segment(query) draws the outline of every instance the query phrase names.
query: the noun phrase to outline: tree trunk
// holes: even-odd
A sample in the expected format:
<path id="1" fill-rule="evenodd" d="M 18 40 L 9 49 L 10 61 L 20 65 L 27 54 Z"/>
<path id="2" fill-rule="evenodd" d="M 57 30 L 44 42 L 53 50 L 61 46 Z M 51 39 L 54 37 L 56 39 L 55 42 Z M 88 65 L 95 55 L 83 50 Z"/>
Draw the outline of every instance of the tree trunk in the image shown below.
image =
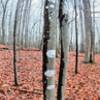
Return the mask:
<path id="1" fill-rule="evenodd" d="M 55 75 L 56 71 L 55 68 L 55 64 L 56 48 L 56 43 L 57 27 L 57 19 L 58 17 L 56 13 L 56 0 L 46 0 L 45 7 L 45 12 L 44 10 L 45 16 L 44 15 L 45 19 L 44 28 L 44 33 L 43 48 L 43 72 L 44 88 L 43 86 L 44 90 L 44 100 L 55 100 Z"/>
<path id="2" fill-rule="evenodd" d="M 69 41 L 68 26 L 69 26 L 68 23 L 68 15 L 65 9 L 65 6 L 64 5 L 66 1 L 65 0 L 61 0 L 60 5 L 60 9 L 59 13 L 62 14 L 58 17 L 60 17 L 60 21 L 61 35 L 61 54 L 60 69 L 59 74 L 58 89 L 57 100 L 65 100 L 65 96 L 64 96 L 66 88 L 67 73 L 67 69 L 68 59 L 68 55 L 69 45 Z"/>
<path id="3" fill-rule="evenodd" d="M 17 17 L 19 4 L 20 0 L 18 0 L 17 3 L 16 12 L 15 13 L 14 24 L 13 37 L 13 62 L 14 76 L 14 81 L 16 86 L 18 86 L 18 80 L 17 71 L 16 60 L 17 62 L 16 55 L 16 33 L 17 29 L 16 31 L 17 27 L 16 28 L 17 24 Z"/>
<path id="4" fill-rule="evenodd" d="M 80 16 L 80 20 L 81 32 L 81 42 L 80 46 L 81 44 L 80 48 L 80 52 L 83 53 L 84 53 L 84 48 L 85 50 L 84 45 L 84 41 L 85 43 L 84 38 L 84 32 L 83 27 L 84 29 L 83 24 L 83 17 L 82 8 L 82 4 L 81 0 L 80 0 L 79 9 Z"/>
<path id="5" fill-rule="evenodd" d="M 85 23 L 85 30 L 86 34 L 85 45 L 86 46 L 85 49 L 85 61 L 86 63 L 90 63 L 94 62 L 94 54 L 95 40 L 95 36 L 93 28 L 94 28 L 92 24 L 92 20 L 91 11 L 90 1 L 88 0 L 83 0 L 84 7 L 84 11 Z"/>

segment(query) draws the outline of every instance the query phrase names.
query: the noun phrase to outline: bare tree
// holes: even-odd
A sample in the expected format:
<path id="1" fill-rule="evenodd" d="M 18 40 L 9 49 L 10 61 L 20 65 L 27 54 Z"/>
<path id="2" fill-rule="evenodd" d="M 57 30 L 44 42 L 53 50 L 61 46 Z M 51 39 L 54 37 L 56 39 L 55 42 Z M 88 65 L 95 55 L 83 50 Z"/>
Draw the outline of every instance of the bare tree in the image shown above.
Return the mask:
<path id="1" fill-rule="evenodd" d="M 90 63 L 94 62 L 94 55 L 95 41 L 94 27 L 92 23 L 91 9 L 90 1 L 88 0 L 83 0 L 84 7 L 84 11 L 85 25 L 85 30 L 86 34 L 85 45 L 86 46 L 85 51 L 85 61 L 86 63 Z"/>
<path id="2" fill-rule="evenodd" d="M 66 10 L 66 5 L 65 7 L 66 0 L 60 0 L 60 7 L 59 11 L 60 25 L 60 30 L 61 36 L 60 34 L 61 38 L 61 56 L 60 67 L 59 76 L 58 87 L 57 96 L 57 100 L 65 100 L 65 94 L 64 96 L 65 92 L 66 88 L 65 89 L 66 85 L 67 75 L 67 70 L 68 58 L 69 44 L 69 39 L 68 26 L 69 28 L 68 21 L 68 12 Z"/>
<path id="3" fill-rule="evenodd" d="M 85 44 L 84 43 L 85 38 L 84 40 L 85 36 L 84 32 L 84 28 L 83 24 L 84 26 L 83 21 L 84 21 L 83 17 L 83 13 L 82 2 L 81 1 L 83 0 L 79 0 L 79 10 L 80 20 L 80 24 L 81 28 L 80 26 L 81 30 L 81 42 L 80 46 L 81 44 L 80 48 L 80 52 L 82 52 L 83 53 L 85 48 L 84 47 Z"/>
<path id="4" fill-rule="evenodd" d="M 18 16 L 17 17 L 18 12 L 18 8 L 19 6 L 20 0 L 18 0 L 17 3 L 17 5 L 15 13 L 14 24 L 14 25 L 13 29 L 14 27 L 13 32 L 13 62 L 14 76 L 14 81 L 16 86 L 18 86 L 18 80 L 17 71 L 16 60 L 17 62 L 16 57 L 16 35 L 17 29 L 16 31 L 17 27 L 16 28 L 17 24 L 17 20 Z"/>
<path id="5" fill-rule="evenodd" d="M 58 17 L 56 13 L 57 13 L 56 10 L 56 5 L 57 1 L 55 0 L 46 0 L 45 4 L 44 19 L 45 20 L 44 25 L 44 34 L 43 38 L 44 36 L 43 43 L 43 72 L 44 88 L 43 86 L 44 90 L 44 100 L 55 100 L 55 72 L 56 74 L 55 68 L 55 64 L 56 48 L 56 43 L 57 27 L 57 19 Z"/>
<path id="6" fill-rule="evenodd" d="M 79 49 L 78 44 L 78 33 L 77 20 L 77 0 L 74 0 L 75 13 L 75 27 L 76 39 L 76 55 L 75 68 L 75 74 L 79 73 L 78 72 L 78 47 Z"/>
<path id="7" fill-rule="evenodd" d="M 30 13 L 31 4 L 31 0 L 27 0 L 26 3 L 26 8 L 25 6 L 26 11 L 24 12 L 26 12 L 25 19 L 25 23 L 26 21 L 25 26 L 25 47 L 28 47 L 28 44 L 29 40 L 28 42 L 29 35 L 28 31 L 29 33 L 29 19 L 30 15 L 29 17 Z"/>

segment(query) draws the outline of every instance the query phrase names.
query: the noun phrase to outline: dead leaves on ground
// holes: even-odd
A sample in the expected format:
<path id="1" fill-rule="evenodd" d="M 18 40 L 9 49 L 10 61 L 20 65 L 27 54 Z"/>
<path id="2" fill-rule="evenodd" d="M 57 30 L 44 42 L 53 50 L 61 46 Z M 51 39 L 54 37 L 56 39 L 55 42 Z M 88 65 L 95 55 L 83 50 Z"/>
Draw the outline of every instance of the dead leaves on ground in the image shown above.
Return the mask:
<path id="1" fill-rule="evenodd" d="M 13 72 L 12 59 L 13 59 L 11 50 L 1 50 L 0 53 L 0 100 L 43 100 L 42 89 L 43 84 L 42 81 L 42 52 L 41 52 L 38 50 L 25 50 L 17 51 L 17 63 L 18 75 L 19 85 L 18 87 L 12 86 L 14 85 L 13 78 Z M 69 56 L 69 62 L 68 67 L 66 91 L 65 96 L 66 94 L 66 100 L 100 100 L 100 54 L 96 55 L 96 63 L 91 65 L 92 64 L 85 64 L 83 63 L 84 59 L 84 54 L 80 54 L 79 57 L 79 72 L 76 76 L 74 73 L 75 59 L 75 53 L 70 53 Z M 59 59 L 57 59 L 56 68 L 57 68 L 56 73 L 57 71 L 57 76 L 58 78 L 59 66 Z M 7 47 L 2 45 L 0 48 L 7 48 Z"/>

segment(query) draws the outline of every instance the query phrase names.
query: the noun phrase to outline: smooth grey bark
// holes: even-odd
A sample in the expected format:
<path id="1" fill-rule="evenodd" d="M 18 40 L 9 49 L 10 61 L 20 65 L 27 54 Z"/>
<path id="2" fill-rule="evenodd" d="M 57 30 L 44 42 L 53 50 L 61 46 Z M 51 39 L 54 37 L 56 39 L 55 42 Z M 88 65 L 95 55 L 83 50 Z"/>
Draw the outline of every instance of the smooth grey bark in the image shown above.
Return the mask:
<path id="1" fill-rule="evenodd" d="M 65 0 L 61 0 L 60 3 L 60 12 L 58 13 L 62 14 L 60 16 L 60 28 L 61 32 L 60 30 L 61 34 L 61 54 L 60 69 L 59 76 L 58 87 L 57 96 L 57 100 L 65 100 L 65 93 L 67 81 L 67 70 L 68 58 L 69 44 L 69 35 L 68 30 L 69 26 L 68 21 L 68 12 L 66 12 L 66 8 L 65 5 L 66 1 Z"/>
<path id="2" fill-rule="evenodd" d="M 46 81 L 44 80 L 44 85 L 45 91 L 44 89 L 45 95 L 44 100 L 54 100 L 56 99 L 55 94 L 55 75 L 56 71 L 55 68 L 55 64 L 56 48 L 56 41 L 57 37 L 56 39 L 57 31 L 57 18 L 58 18 L 56 10 L 56 5 L 57 1 L 55 0 L 51 1 L 53 0 L 46 0 L 45 9 L 44 14 L 45 12 L 44 18 L 45 16 L 44 29 L 45 27 L 44 31 L 44 35 L 43 50 L 43 69 L 44 73 L 43 77 L 44 77 L 44 74 L 46 78 L 43 79 L 47 79 L 46 80 Z"/>
<path id="3" fill-rule="evenodd" d="M 91 39 L 93 39 L 91 43 L 92 46 L 91 47 L 92 58 L 91 59 L 92 62 L 95 62 L 95 4 L 96 0 L 93 0 L 93 13 L 94 11 L 93 16 L 93 25 L 92 30 L 93 30 L 91 35 Z"/>
<path id="4" fill-rule="evenodd" d="M 58 56 L 61 52 L 60 51 L 61 47 L 60 44 L 61 46 L 60 39 L 60 26 L 59 19 L 57 19 L 57 41 L 56 50 L 57 50 L 56 54 L 57 58 Z M 57 0 L 56 7 L 56 13 L 59 18 L 59 10 L 60 0 Z"/>
<path id="5" fill-rule="evenodd" d="M 79 8 L 80 20 L 81 32 L 81 39 L 80 52 L 84 52 L 84 48 L 85 49 L 84 47 L 85 43 L 84 45 L 85 40 L 84 42 L 85 39 L 84 38 L 85 36 L 84 32 L 83 28 L 84 30 L 83 23 L 83 15 L 82 4 L 81 0 L 78 1 L 80 1 L 79 4 Z"/>
<path id="6" fill-rule="evenodd" d="M 26 20 L 25 27 L 25 47 L 27 48 L 29 44 L 29 39 L 28 41 L 29 37 L 29 19 L 30 15 L 29 17 L 30 13 L 31 5 L 31 0 L 29 0 L 25 3 L 28 5 L 24 8 L 28 8 L 26 9 L 25 22 Z"/>
<path id="7" fill-rule="evenodd" d="M 72 51 L 73 49 L 73 23 L 71 23 L 71 31 L 70 40 L 69 47 L 69 51 Z"/>
<path id="8" fill-rule="evenodd" d="M 88 0 L 83 0 L 84 7 L 84 11 L 85 25 L 85 31 L 86 35 L 85 42 L 85 62 L 88 63 L 94 62 L 94 51 L 95 43 L 95 39 L 94 28 L 93 30 L 94 27 L 92 23 L 91 9 L 90 1 Z"/>
<path id="9" fill-rule="evenodd" d="M 23 1 L 19 1 L 20 3 L 19 4 L 18 13 L 17 17 L 18 15 L 17 28 L 17 42 L 19 47 L 22 48 L 23 46 L 23 21 L 24 15 L 23 17 L 24 13 L 25 5 L 25 0 Z"/>
<path id="10" fill-rule="evenodd" d="M 55 60 L 56 46 L 56 41 L 57 27 L 56 28 L 57 20 L 56 22 L 57 18 L 56 13 L 55 7 L 56 9 L 56 0 L 52 1 L 53 0 L 49 0 L 48 3 L 47 7 L 48 5 L 48 13 L 50 28 L 50 36 L 49 34 L 50 38 L 48 41 L 48 47 L 46 48 L 48 48 L 47 52 L 48 54 L 50 50 L 53 50 L 54 54 L 54 57 L 52 58 L 51 59 L 48 55 L 48 62 L 47 71 L 45 72 L 52 71 L 53 74 L 54 72 L 53 76 L 52 74 L 51 77 L 48 77 L 49 74 L 51 74 L 51 73 L 47 74 L 47 78 L 48 80 L 46 93 L 47 97 L 47 100 L 55 100 L 55 73 L 56 73 L 55 68 Z"/>
<path id="11" fill-rule="evenodd" d="M 23 2 L 25 3 L 23 11 L 23 15 L 22 24 L 22 28 L 21 35 L 22 33 L 21 39 L 22 49 L 24 47 L 25 39 L 24 40 L 25 34 L 25 21 L 26 13 L 27 7 L 26 9 L 28 0 L 26 1 L 24 0 Z"/>

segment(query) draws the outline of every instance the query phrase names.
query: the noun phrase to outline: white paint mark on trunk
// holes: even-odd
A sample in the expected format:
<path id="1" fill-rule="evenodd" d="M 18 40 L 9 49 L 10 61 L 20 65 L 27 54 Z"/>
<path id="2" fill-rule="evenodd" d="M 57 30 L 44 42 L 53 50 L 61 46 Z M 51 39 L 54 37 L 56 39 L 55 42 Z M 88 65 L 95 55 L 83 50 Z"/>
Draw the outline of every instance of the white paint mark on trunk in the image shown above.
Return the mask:
<path id="1" fill-rule="evenodd" d="M 48 50 L 47 52 L 47 56 L 50 58 L 55 58 L 56 54 L 56 50 Z"/>
<path id="2" fill-rule="evenodd" d="M 53 90 L 55 87 L 55 85 L 48 85 L 47 89 L 49 90 Z"/>
<path id="3" fill-rule="evenodd" d="M 52 4 L 51 3 L 50 8 L 54 8 L 56 6 Z"/>
<path id="4" fill-rule="evenodd" d="M 53 77 L 55 74 L 55 70 L 47 70 L 45 73 L 46 76 L 49 77 Z"/>

